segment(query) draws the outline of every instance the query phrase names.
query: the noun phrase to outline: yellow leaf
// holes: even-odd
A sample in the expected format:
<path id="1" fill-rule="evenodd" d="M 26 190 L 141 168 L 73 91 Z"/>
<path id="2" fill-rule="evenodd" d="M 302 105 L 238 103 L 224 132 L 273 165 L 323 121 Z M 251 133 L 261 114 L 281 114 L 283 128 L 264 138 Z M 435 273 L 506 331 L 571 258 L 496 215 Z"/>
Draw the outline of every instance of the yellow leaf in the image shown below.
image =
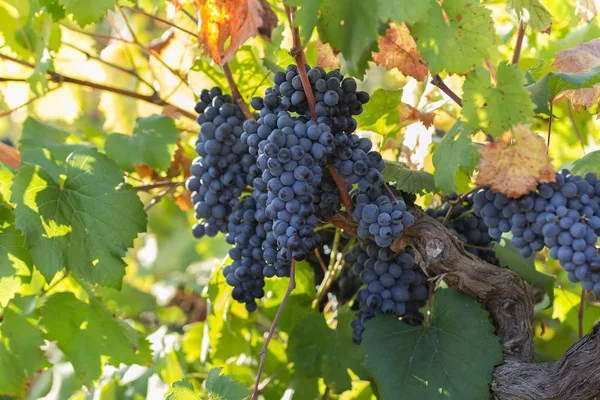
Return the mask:
<path id="1" fill-rule="evenodd" d="M 420 81 L 426 78 L 428 74 L 428 68 L 420 53 L 417 50 L 416 42 L 410 35 L 408 28 L 405 24 L 399 24 L 392 23 L 384 36 L 379 36 L 379 52 L 373 54 L 373 61 L 378 65 L 383 66 L 389 70 L 396 68 L 404 75 L 413 77 Z"/>
<path id="2" fill-rule="evenodd" d="M 488 186 L 494 191 L 502 193 L 511 198 L 517 198 L 534 191 L 539 183 L 555 182 L 555 172 L 551 164 L 551 159 L 547 153 L 547 146 L 542 138 L 529 130 L 529 125 L 516 125 L 513 130 L 507 132 L 500 138 L 482 148 L 480 152 L 482 156 L 479 166 L 479 173 L 476 180 L 477 185 Z"/>
<path id="3" fill-rule="evenodd" d="M 324 68 L 336 69 L 340 67 L 340 61 L 338 56 L 331 47 L 328 43 L 323 43 L 319 40 L 316 41 L 317 55 L 317 59 L 316 64 Z"/>

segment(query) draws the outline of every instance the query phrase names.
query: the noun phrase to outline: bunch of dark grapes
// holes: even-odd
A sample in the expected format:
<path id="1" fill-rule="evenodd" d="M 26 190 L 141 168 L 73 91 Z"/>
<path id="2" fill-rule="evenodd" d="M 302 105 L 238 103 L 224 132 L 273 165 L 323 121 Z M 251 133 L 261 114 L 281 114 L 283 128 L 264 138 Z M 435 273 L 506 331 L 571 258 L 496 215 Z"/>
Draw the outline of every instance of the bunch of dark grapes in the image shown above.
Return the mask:
<path id="1" fill-rule="evenodd" d="M 488 231 L 488 226 L 485 224 L 484 219 L 476 215 L 473 210 L 474 198 L 474 194 L 469 194 L 461 203 L 454 206 L 448 219 L 447 226 L 448 230 L 460 240 L 465 246 L 465 250 L 474 255 L 489 263 L 497 265 L 498 261 L 493 250 L 493 243 Z M 445 219 L 451 207 L 449 202 L 456 202 L 459 197 L 455 194 L 444 197 L 446 200 L 443 205 L 437 209 L 429 208 L 425 212 L 442 223 Z"/>
<path id="2" fill-rule="evenodd" d="M 489 227 L 490 237 L 499 236 L 504 232 L 511 232 L 513 236 L 512 242 L 515 247 L 519 248 L 522 256 L 529 257 L 545 247 L 550 248 L 550 257 L 558 260 L 572 282 L 580 282 L 585 290 L 593 289 L 596 294 L 600 294 L 600 257 L 596 246 L 600 232 L 600 183 L 595 174 L 589 173 L 584 177 L 571 174 L 567 169 L 556 174 L 556 182 L 539 185 L 536 191 L 516 199 L 510 199 L 500 193 L 494 193 L 489 189 L 478 192 L 475 197 L 475 214 L 482 216 Z"/>
<path id="3" fill-rule="evenodd" d="M 346 179 L 350 185 L 356 184 L 359 189 L 363 191 L 368 191 L 372 186 L 379 187 L 385 182 L 381 172 L 385 166 L 385 162 L 379 152 L 372 150 L 372 143 L 370 139 L 366 138 L 360 138 L 354 134 L 347 135 L 341 134 L 336 134 L 336 150 L 332 162 L 333 166 L 338 170 L 339 175 Z"/>
<path id="4" fill-rule="evenodd" d="M 209 91 L 204 89 L 200 96 L 200 101 L 196 105 L 196 111 L 200 113 L 198 121 L 201 127 L 196 144 L 196 151 L 198 156 L 193 162 L 191 168 L 192 177 L 187 180 L 186 184 L 187 188 L 192 194 L 192 200 L 194 204 L 195 216 L 199 221 L 193 228 L 193 233 L 196 238 L 200 238 L 204 236 L 214 236 L 219 232 L 226 233 L 229 215 L 233 206 L 241 194 L 243 188 L 252 183 L 254 176 L 260 172 L 255 164 L 256 158 L 248 153 L 248 148 L 240 139 L 243 132 L 242 125 L 245 118 L 239 107 L 234 104 L 230 95 L 223 95 L 220 88 L 216 87 Z"/>
<path id="5" fill-rule="evenodd" d="M 365 327 L 365 322 L 373 318 L 378 314 L 389 314 L 406 319 L 411 322 L 419 318 L 419 308 L 423 306 L 428 296 L 428 289 L 425 275 L 414 260 L 414 251 L 410 246 L 394 254 L 389 247 L 382 247 L 371 241 L 361 241 L 360 245 L 354 247 L 346 256 L 350 261 L 354 261 L 352 269 L 358 274 L 365 287 L 359 290 L 356 297 L 359 307 L 356 317 L 352 322 L 354 343 L 360 344 Z"/>

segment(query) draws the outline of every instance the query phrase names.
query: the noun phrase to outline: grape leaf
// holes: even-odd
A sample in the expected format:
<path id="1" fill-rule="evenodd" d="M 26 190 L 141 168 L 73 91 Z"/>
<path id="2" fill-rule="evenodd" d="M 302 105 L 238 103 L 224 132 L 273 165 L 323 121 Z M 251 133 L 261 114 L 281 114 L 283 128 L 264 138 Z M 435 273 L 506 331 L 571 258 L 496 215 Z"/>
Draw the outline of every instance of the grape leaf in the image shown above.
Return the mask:
<path id="1" fill-rule="evenodd" d="M 365 357 L 365 365 L 372 373 L 381 398 L 386 399 L 397 399 L 399 393 L 406 399 L 440 399 L 444 398 L 469 399 L 489 399 L 489 387 L 494 367 L 502 362 L 502 348 L 494 333 L 495 327 L 490 323 L 488 314 L 473 298 L 448 289 L 442 289 L 435 292 L 431 321 L 431 325 L 411 326 L 400 321 L 392 316 L 379 316 L 367 322 L 361 347 Z"/>
<path id="2" fill-rule="evenodd" d="M 116 3 L 116 0 L 58 0 L 60 4 L 64 7 L 66 14 L 71 15 L 73 18 L 82 28 L 89 24 L 94 23 L 101 19 L 109 9 L 113 9 Z"/>
<path id="3" fill-rule="evenodd" d="M 317 18 L 321 0 L 285 0 L 285 5 L 300 7 L 295 11 L 294 18 L 294 25 L 299 27 L 301 36 L 302 43 L 309 43 L 313 32 L 317 22 Z"/>
<path id="4" fill-rule="evenodd" d="M 401 106 L 402 90 L 388 91 L 383 89 L 379 89 L 372 94 L 369 102 L 364 107 L 364 112 L 356 117 L 357 124 L 360 130 L 369 130 L 380 134 L 384 136 L 393 135 L 400 131 L 398 124 L 400 120 L 400 113 L 397 107 Z"/>
<path id="5" fill-rule="evenodd" d="M 16 226 L 23 231 L 33 261 L 49 283 L 62 267 L 93 283 L 119 288 L 125 272 L 125 264 L 122 259 L 138 233 L 145 231 L 146 217 L 142 203 L 131 186 L 124 184 L 122 171 L 109 159 L 92 148 L 74 151 L 65 162 L 58 162 L 50 158 L 45 151 L 36 152 L 36 157 L 30 157 L 31 163 L 22 166 L 14 178 L 11 201 L 15 204 Z"/>
<path id="6" fill-rule="evenodd" d="M 176 146 L 176 141 L 179 137 L 179 132 L 173 119 L 165 116 L 156 114 L 145 118 L 137 118 L 132 136 L 120 134 L 111 134 L 106 137 L 105 148 L 107 155 L 111 158 L 123 169 L 129 171 L 133 171 L 136 164 L 145 164 L 154 169 L 160 171 L 165 171 L 170 165 Z"/>
<path id="7" fill-rule="evenodd" d="M 444 137 L 433 154 L 432 159 L 435 169 L 434 177 L 436 185 L 446 193 L 450 193 L 456 190 L 456 175 L 460 165 L 467 165 L 473 158 L 473 152 L 476 151 L 473 146 L 470 139 L 471 129 L 465 127 L 459 120 Z"/>
<path id="8" fill-rule="evenodd" d="M 190 382 L 186 380 L 182 380 L 173 383 L 170 393 L 165 400 L 199 400 L 202 398 L 196 394 L 194 390 L 193 386 Z"/>
<path id="9" fill-rule="evenodd" d="M 421 0 L 413 2 L 404 0 L 377 0 L 376 2 L 379 8 L 379 13 L 382 17 L 382 19 L 388 20 L 394 22 L 403 22 L 411 24 L 418 22 L 426 18 L 430 10 L 434 0 Z"/>
<path id="10" fill-rule="evenodd" d="M 359 352 L 354 351 L 356 345 L 351 341 L 350 322 L 348 318 L 338 321 L 337 329 L 333 330 L 328 327 L 322 314 L 311 313 L 303 319 L 297 323 L 290 335 L 288 346 L 288 356 L 290 361 L 294 362 L 295 372 L 305 377 L 314 378 L 322 377 L 327 385 L 337 394 L 351 389 L 351 380 L 347 372 L 348 367 L 356 373 L 363 370 L 361 364 L 362 358 Z M 315 337 L 321 338 L 317 341 L 313 340 Z M 349 316 L 349 312 L 344 314 Z"/>
<path id="11" fill-rule="evenodd" d="M 239 47 L 248 39 L 259 34 L 266 40 L 270 40 L 273 29 L 277 26 L 277 17 L 266 0 L 215 0 L 204 3 L 200 9 L 201 23 L 199 34 L 199 38 L 206 54 L 211 56 L 214 61 L 219 64 L 231 61 Z"/>
<path id="12" fill-rule="evenodd" d="M 555 172 L 551 163 L 551 159 L 547 153 L 547 147 L 544 139 L 535 133 L 531 132 L 528 126 L 518 125 L 512 130 L 493 142 L 483 147 L 480 151 L 482 157 L 478 167 L 480 171 L 475 182 L 479 185 L 491 187 L 495 192 L 500 192 L 511 198 L 518 198 L 536 189 L 538 183 L 555 182 Z"/>
<path id="13" fill-rule="evenodd" d="M 334 53 L 330 45 L 326 43 L 323 43 L 318 39 L 315 44 L 316 46 L 317 57 L 316 64 L 324 68 L 328 68 L 333 69 L 340 68 L 340 61 L 338 55 Z"/>
<path id="14" fill-rule="evenodd" d="M 549 11 L 543 6 L 539 0 L 508 0 L 508 7 L 515 11 L 519 20 L 531 26 L 534 30 L 545 31 L 551 27 L 552 21 L 552 17 Z"/>
<path id="15" fill-rule="evenodd" d="M 497 83 L 495 87 L 491 82 L 490 73 L 481 67 L 468 74 L 463 86 L 463 107 L 462 114 L 466 124 L 474 128 L 480 128 L 497 137 L 518 123 L 526 123 L 530 121 L 535 107 L 530 98 L 529 93 L 524 86 L 526 82 L 524 74 L 515 66 L 508 65 L 505 61 L 499 65 L 496 75 Z"/>
<path id="16" fill-rule="evenodd" d="M 80 138 L 67 132 L 41 122 L 33 118 L 29 117 L 24 122 L 21 138 L 19 142 L 20 146 L 20 150 L 23 154 L 31 150 L 37 150 L 41 148 L 46 149 L 57 159 L 66 159 L 69 154 L 77 149 L 81 149 L 92 146 L 88 143 L 82 142 Z"/>
<path id="17" fill-rule="evenodd" d="M 398 25 L 393 23 L 383 36 L 379 36 L 379 51 L 372 54 L 375 64 L 384 66 L 388 71 L 396 67 L 404 76 L 411 76 L 420 81 L 424 80 L 428 75 L 428 68 L 421 55 L 417 50 L 417 46 L 414 40 L 410 35 L 409 31 L 405 24 Z"/>
<path id="18" fill-rule="evenodd" d="M 377 44 L 378 36 L 378 22 L 377 5 L 370 2 L 347 0 L 321 0 L 321 12 L 317 24 L 320 39 L 325 43 L 329 43 L 334 51 L 341 52 L 342 64 L 353 76 L 363 76 L 372 51 Z"/>
<path id="19" fill-rule="evenodd" d="M 59 21 L 65 17 L 65 10 L 63 6 L 59 4 L 59 0 L 39 0 L 40 7 L 45 7 L 46 11 L 51 14 L 54 21 Z"/>
<path id="20" fill-rule="evenodd" d="M 587 154 L 580 159 L 574 162 L 572 167 L 571 172 L 582 175 L 591 172 L 598 173 L 600 170 L 600 150 L 597 150 Z"/>
<path id="21" fill-rule="evenodd" d="M 204 383 L 205 388 L 209 394 L 213 399 L 234 400 L 243 400 L 252 392 L 236 380 L 232 380 L 230 375 L 220 375 L 222 368 L 212 368 L 208 373 L 208 375 Z"/>
<path id="22" fill-rule="evenodd" d="M 59 348 L 73 365 L 76 375 L 84 384 L 89 386 L 93 385 L 93 381 L 101 376 L 105 359 L 108 364 L 117 366 L 121 363 L 145 365 L 151 361 L 151 354 L 149 350 L 149 343 L 144 339 L 128 324 L 119 320 L 109 313 L 95 298 L 91 297 L 89 304 L 76 298 L 74 294 L 69 292 L 60 292 L 50 296 L 42 308 L 42 318 L 41 323 L 47 330 L 46 340 L 56 340 Z"/>
<path id="23" fill-rule="evenodd" d="M 48 367 L 49 363 L 40 347 L 44 345 L 43 333 L 31 318 L 27 317 L 23 309 L 13 303 L 3 311 L 3 318 L 0 324 L 0 363 L 3 367 L 0 376 L 0 393 L 25 398 L 31 381 L 39 370 Z"/>
<path id="24" fill-rule="evenodd" d="M 24 238 L 21 232 L 14 227 L 15 218 L 12 209 L 0 198 L 0 311 L 6 306 L 20 287 L 22 282 L 22 278 L 30 276 L 33 265 L 30 255 L 24 246 Z"/>
<path id="25" fill-rule="evenodd" d="M 436 74 L 444 70 L 450 73 L 466 73 L 488 56 L 490 50 L 495 44 L 495 32 L 490 11 L 475 0 L 445 0 L 441 5 L 436 2 L 432 2 L 432 6 L 428 13 L 430 17 L 415 24 L 411 27 L 411 32 L 417 39 L 418 48 L 423 57 L 427 61 L 431 73 Z"/>
<path id="26" fill-rule="evenodd" d="M 558 52 L 552 66 L 564 73 L 576 73 L 589 72 L 589 74 L 581 76 L 578 85 L 574 82 L 570 81 L 578 90 L 568 90 L 566 94 L 573 104 L 576 110 L 578 110 L 583 107 L 588 108 L 592 107 L 600 98 L 600 57 L 600 39 L 595 39 L 569 49 L 562 50 Z M 573 88 L 567 87 L 561 90 Z M 584 86 L 584 82 L 589 84 Z M 590 83 L 595 85 L 589 85 Z"/>
<path id="27" fill-rule="evenodd" d="M 501 242 L 494 242 L 494 252 L 498 258 L 500 265 L 509 268 L 525 281 L 542 289 L 547 293 L 551 301 L 554 299 L 554 287 L 555 277 L 536 270 L 533 256 L 526 258 L 522 257 L 518 249 L 513 246 L 510 240 L 503 239 Z"/>
<path id="28" fill-rule="evenodd" d="M 422 192 L 427 192 L 432 193 L 436 192 L 435 179 L 433 175 L 425 171 L 412 170 L 402 163 L 391 161 L 386 161 L 386 165 L 382 173 L 386 182 L 393 183 L 397 189 L 410 193 L 418 194 Z"/>

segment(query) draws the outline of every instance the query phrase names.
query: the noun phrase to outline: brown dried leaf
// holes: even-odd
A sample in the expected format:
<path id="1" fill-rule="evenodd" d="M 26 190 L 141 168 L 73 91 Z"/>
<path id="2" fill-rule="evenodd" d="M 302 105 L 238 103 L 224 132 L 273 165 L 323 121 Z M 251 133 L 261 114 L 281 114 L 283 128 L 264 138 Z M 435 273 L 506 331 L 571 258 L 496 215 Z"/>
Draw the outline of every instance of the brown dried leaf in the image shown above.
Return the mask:
<path id="1" fill-rule="evenodd" d="M 232 60 L 237 49 L 248 39 L 258 34 L 269 41 L 273 30 L 277 24 L 277 17 L 266 0 L 205 0 L 201 2 L 200 11 L 201 18 L 199 32 L 200 39 L 204 46 L 205 53 L 211 56 L 216 63 L 223 64 Z M 229 46 L 225 50 L 225 41 L 230 40 Z"/>
<path id="2" fill-rule="evenodd" d="M 328 43 L 322 43 L 319 39 L 316 42 L 317 55 L 317 59 L 316 64 L 322 67 L 326 68 L 335 69 L 340 68 L 340 61 L 338 56 L 331 47 Z"/>
<path id="3" fill-rule="evenodd" d="M 405 24 L 397 24 L 393 23 L 387 31 L 385 36 L 379 36 L 379 52 L 373 54 L 373 59 L 376 64 L 383 66 L 389 70 L 396 68 L 404 75 L 413 77 L 420 81 L 426 78 L 428 74 L 428 68 L 420 53 L 417 50 L 416 44 Z"/>
<path id="4" fill-rule="evenodd" d="M 0 142 L 0 162 L 4 163 L 14 168 L 19 168 L 21 163 L 21 157 L 19 152 L 15 148 L 4 143 Z"/>
<path id="5" fill-rule="evenodd" d="M 416 108 L 408 104 L 401 103 L 398 109 L 402 126 L 406 126 L 418 121 L 422 122 L 425 127 L 428 128 L 432 126 L 434 121 L 435 113 L 424 113 L 420 111 Z"/>
<path id="6" fill-rule="evenodd" d="M 594 39 L 594 40 L 581 44 L 575 47 L 557 52 L 556 58 L 552 65 L 560 71 L 567 73 L 578 73 L 588 71 L 600 66 L 600 39 Z M 591 88 L 587 88 L 575 90 L 569 90 L 565 91 L 566 96 L 570 99 L 576 110 L 580 110 L 582 107 L 589 108 L 593 106 L 600 98 L 600 84 L 596 84 Z"/>
<path id="7" fill-rule="evenodd" d="M 478 166 L 479 172 L 476 181 L 478 185 L 491 187 L 494 191 L 502 193 L 511 198 L 518 198 L 536 189 L 538 183 L 555 182 L 555 173 L 551 163 L 551 159 L 547 153 L 547 146 L 542 138 L 529 130 L 529 125 L 516 125 L 512 131 L 504 132 L 504 135 L 481 149 L 482 158 Z"/>
<path id="8" fill-rule="evenodd" d="M 585 22 L 589 22 L 597 13 L 598 8 L 597 1 L 599 0 L 576 0 L 575 5 L 576 11 L 580 18 Z"/>
<path id="9" fill-rule="evenodd" d="M 182 193 L 182 194 L 174 196 L 174 200 L 177 206 L 183 211 L 187 211 L 193 209 L 193 204 L 191 200 L 191 193 L 187 190 Z"/>
<path id="10" fill-rule="evenodd" d="M 138 164 L 133 166 L 135 171 L 142 179 L 146 178 L 150 178 L 151 181 L 159 180 L 160 175 L 154 170 L 147 165 L 145 164 Z"/>

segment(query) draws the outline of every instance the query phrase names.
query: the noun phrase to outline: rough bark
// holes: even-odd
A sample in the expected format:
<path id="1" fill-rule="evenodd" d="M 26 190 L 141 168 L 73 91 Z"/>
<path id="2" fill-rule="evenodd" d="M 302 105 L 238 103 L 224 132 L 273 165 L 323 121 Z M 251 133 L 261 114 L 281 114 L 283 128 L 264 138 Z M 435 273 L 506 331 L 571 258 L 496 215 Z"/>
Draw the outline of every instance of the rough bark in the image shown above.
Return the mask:
<path id="1" fill-rule="evenodd" d="M 403 240 L 410 241 L 423 261 L 427 273 L 430 277 L 441 276 L 450 287 L 474 297 L 486 308 L 497 330 L 497 334 L 503 347 L 504 364 L 496 367 L 491 387 L 494 398 L 499 400 L 532 399 L 580 400 L 591 399 L 600 394 L 600 323 L 591 332 L 568 349 L 559 361 L 546 363 L 534 363 L 533 331 L 532 326 L 534 292 L 513 271 L 489 264 L 465 251 L 461 244 L 441 223 L 425 214 L 422 210 L 415 208 L 410 210 L 415 217 L 415 223 L 406 233 Z"/>

